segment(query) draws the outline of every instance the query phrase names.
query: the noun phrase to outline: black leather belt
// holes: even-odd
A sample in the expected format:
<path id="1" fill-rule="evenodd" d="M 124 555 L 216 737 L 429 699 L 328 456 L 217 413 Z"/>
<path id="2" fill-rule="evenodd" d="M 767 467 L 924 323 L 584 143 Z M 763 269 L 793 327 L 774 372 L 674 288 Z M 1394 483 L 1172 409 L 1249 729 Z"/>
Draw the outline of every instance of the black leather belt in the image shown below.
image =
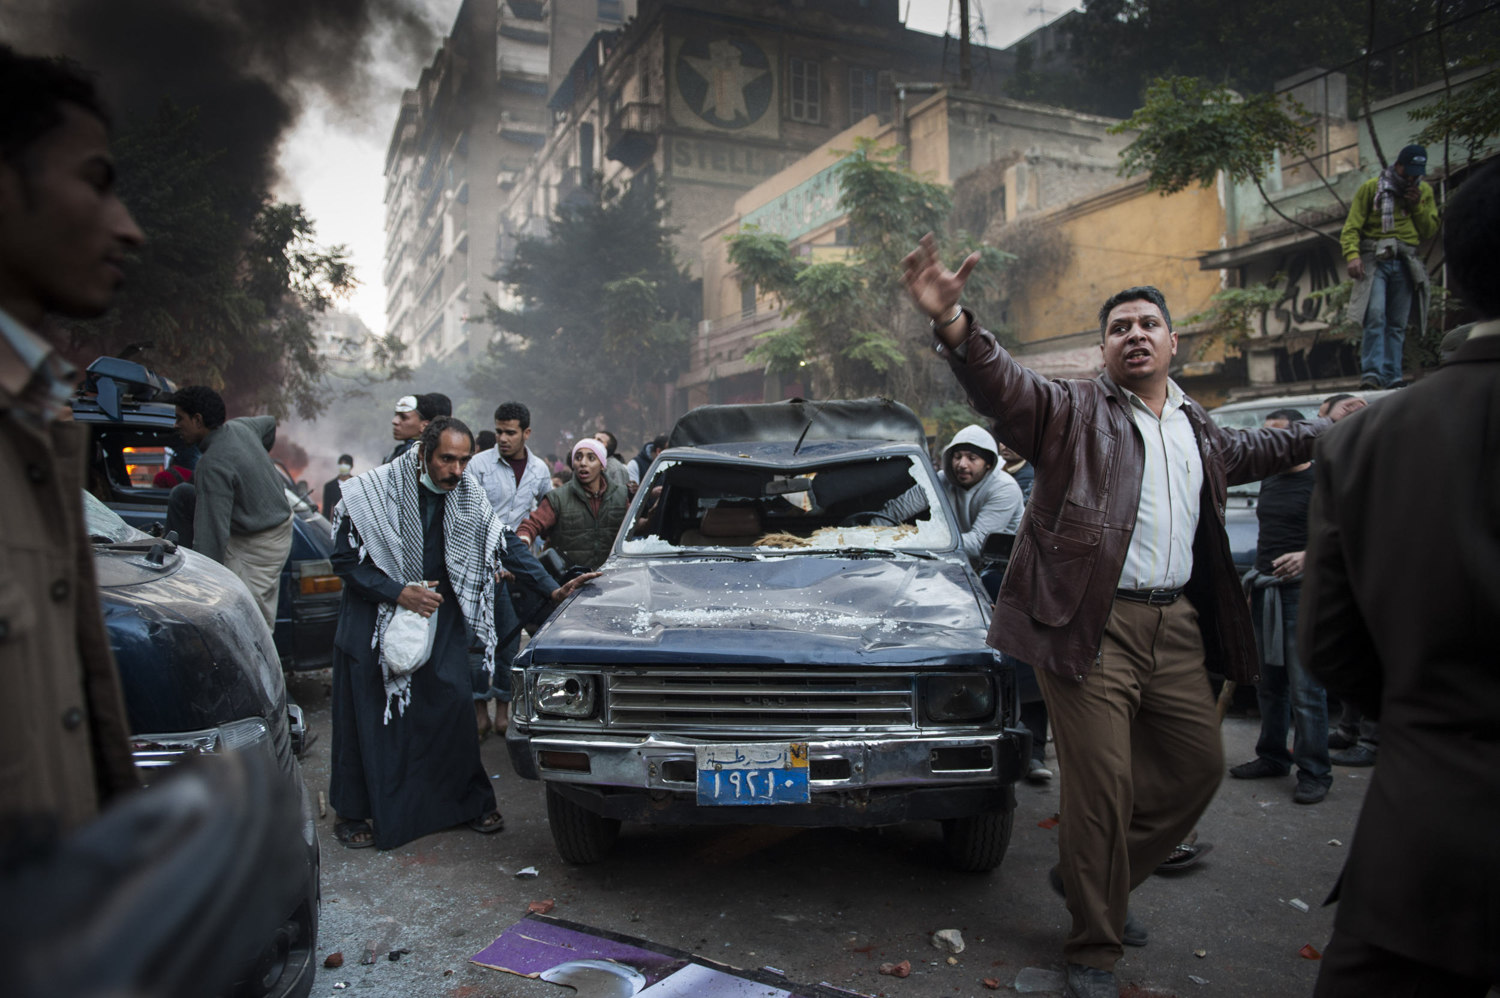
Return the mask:
<path id="1" fill-rule="evenodd" d="M 1184 587 L 1175 588 L 1160 588 L 1135 590 L 1131 589 L 1116 589 L 1116 598 L 1157 606 L 1163 606 L 1173 604 L 1183 593 Z"/>

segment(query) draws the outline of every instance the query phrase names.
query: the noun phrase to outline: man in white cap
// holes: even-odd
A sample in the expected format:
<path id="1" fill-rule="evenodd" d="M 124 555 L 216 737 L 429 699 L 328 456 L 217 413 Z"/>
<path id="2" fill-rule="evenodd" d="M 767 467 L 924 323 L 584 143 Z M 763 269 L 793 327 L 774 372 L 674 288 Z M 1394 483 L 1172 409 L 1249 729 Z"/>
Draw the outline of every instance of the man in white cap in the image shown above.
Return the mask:
<path id="1" fill-rule="evenodd" d="M 608 455 L 604 444 L 593 438 L 583 438 L 574 445 L 570 460 L 574 477 L 563 486 L 551 490 L 515 532 L 529 544 L 537 537 L 547 539 L 551 548 L 557 550 L 569 567 L 577 566 L 589 571 L 596 569 L 608 556 L 616 534 L 625 517 L 630 498 L 626 488 L 610 480 L 605 472 Z"/>
<path id="2" fill-rule="evenodd" d="M 393 439 L 398 442 L 383 463 L 388 464 L 401 456 L 416 443 L 428 421 L 421 416 L 417 395 L 404 395 L 395 404 L 393 418 L 391 422 Z"/>

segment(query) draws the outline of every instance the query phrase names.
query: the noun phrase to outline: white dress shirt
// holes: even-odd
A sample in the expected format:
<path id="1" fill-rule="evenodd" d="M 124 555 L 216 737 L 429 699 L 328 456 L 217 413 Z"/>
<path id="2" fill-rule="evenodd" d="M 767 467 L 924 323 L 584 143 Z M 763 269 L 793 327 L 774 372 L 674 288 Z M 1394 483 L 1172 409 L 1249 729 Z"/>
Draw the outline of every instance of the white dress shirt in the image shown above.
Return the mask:
<path id="1" fill-rule="evenodd" d="M 1176 588 L 1185 585 L 1192 572 L 1192 547 L 1200 510 L 1200 494 L 1204 480 L 1202 460 L 1191 424 L 1183 409 L 1186 397 L 1179 387 L 1169 379 L 1163 412 L 1159 418 L 1138 396 L 1124 389 L 1130 412 L 1144 442 L 1144 465 L 1137 516 L 1118 586 L 1124 589 Z"/>

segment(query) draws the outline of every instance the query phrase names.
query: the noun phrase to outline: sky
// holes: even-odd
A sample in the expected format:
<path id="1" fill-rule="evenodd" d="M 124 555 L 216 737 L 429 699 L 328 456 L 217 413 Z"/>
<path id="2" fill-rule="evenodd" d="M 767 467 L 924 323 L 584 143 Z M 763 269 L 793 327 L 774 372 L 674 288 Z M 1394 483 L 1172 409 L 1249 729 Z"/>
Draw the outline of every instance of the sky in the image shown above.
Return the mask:
<path id="1" fill-rule="evenodd" d="M 375 334 L 385 333 L 384 288 L 381 276 L 384 253 L 384 160 L 403 88 L 414 87 L 422 67 L 393 64 L 378 67 L 380 85 L 376 106 L 353 116 L 335 110 L 329 102 L 312 98 L 282 145 L 279 161 L 282 177 L 276 192 L 282 199 L 300 202 L 316 225 L 318 242 L 327 245 L 342 244 L 348 248 L 360 285 L 344 307 L 358 315 Z M 1066 0 L 977 0 L 971 17 L 976 42 L 986 40 L 978 31 L 982 23 L 991 46 L 1003 47 L 1074 6 Z M 907 27 L 935 34 L 957 33 L 957 0 L 901 0 Z M 445 35 L 458 9 L 459 0 L 425 0 L 432 20 Z"/>

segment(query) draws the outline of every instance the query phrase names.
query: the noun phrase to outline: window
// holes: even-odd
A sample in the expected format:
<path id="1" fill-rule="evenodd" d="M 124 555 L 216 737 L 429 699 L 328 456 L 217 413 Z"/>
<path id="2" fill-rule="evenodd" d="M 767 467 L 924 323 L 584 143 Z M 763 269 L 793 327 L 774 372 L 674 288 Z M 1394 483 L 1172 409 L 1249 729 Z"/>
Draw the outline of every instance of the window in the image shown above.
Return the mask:
<path id="1" fill-rule="evenodd" d="M 619 23 L 623 21 L 623 7 L 622 0 L 597 0 L 597 18 L 601 21 Z"/>
<path id="2" fill-rule="evenodd" d="M 756 286 L 754 282 L 746 279 L 741 279 L 741 318 L 748 318 L 753 317 L 756 311 Z"/>
<path id="3" fill-rule="evenodd" d="M 867 115 L 876 113 L 878 106 L 878 95 L 877 74 L 875 70 L 854 68 L 850 70 L 849 109 L 849 123 L 853 124 Z"/>
<path id="4" fill-rule="evenodd" d="M 818 63 L 793 57 L 790 61 L 790 81 L 789 86 L 790 100 L 789 115 L 792 120 L 814 123 L 821 123 L 820 80 L 820 68 Z"/>
<path id="5" fill-rule="evenodd" d="M 584 184 L 590 183 L 594 172 L 594 126 L 590 123 L 584 122 L 579 124 L 578 130 L 579 164 L 580 182 Z"/>

